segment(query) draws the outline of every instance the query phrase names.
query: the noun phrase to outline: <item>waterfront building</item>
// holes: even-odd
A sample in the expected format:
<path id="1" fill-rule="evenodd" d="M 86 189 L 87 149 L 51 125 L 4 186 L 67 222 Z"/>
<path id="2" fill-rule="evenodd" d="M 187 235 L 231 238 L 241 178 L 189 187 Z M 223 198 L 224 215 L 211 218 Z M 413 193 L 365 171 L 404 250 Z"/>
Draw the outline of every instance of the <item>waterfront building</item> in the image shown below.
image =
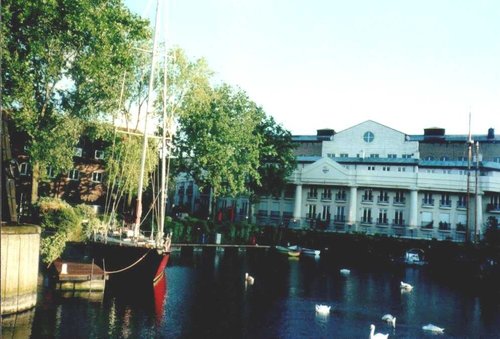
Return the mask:
<path id="1" fill-rule="evenodd" d="M 489 220 L 500 217 L 500 140 L 491 128 L 486 135 L 473 135 L 470 143 L 468 135 L 446 135 L 443 128 L 426 128 L 423 135 L 409 135 L 373 121 L 369 120 L 337 133 L 330 129 L 323 129 L 313 136 L 294 136 L 298 166 L 289 179 L 289 185 L 281 195 L 263 197 L 250 209 L 247 199 L 234 200 L 227 198 L 219 199 L 218 208 L 222 210 L 227 206 L 242 213 L 235 216 L 237 221 L 249 215 L 259 224 L 295 228 L 309 227 L 334 232 L 357 232 L 416 238 L 461 241 L 480 238 Z M 208 193 L 197 194 L 195 182 L 184 176 L 177 179 L 177 187 L 193 187 L 192 199 L 208 201 Z M 186 206 L 190 205 L 188 197 L 184 194 L 182 202 Z M 175 200 L 180 202 L 180 196 L 176 194 Z"/>

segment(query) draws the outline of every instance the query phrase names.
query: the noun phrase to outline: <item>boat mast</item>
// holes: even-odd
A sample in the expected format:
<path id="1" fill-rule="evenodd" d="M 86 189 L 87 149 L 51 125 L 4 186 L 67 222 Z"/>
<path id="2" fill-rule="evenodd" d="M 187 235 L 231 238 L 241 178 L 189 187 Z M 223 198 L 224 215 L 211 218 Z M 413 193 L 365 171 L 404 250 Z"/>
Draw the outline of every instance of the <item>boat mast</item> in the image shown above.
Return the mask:
<path id="1" fill-rule="evenodd" d="M 467 185 L 466 204 L 467 202 L 466 209 L 466 223 L 465 242 L 468 242 L 469 240 L 470 224 L 469 226 L 470 220 L 470 175 L 471 167 L 472 149 L 472 145 L 473 143 L 471 133 L 471 114 L 469 111 L 469 131 L 467 143 L 468 147 L 468 157 L 467 180 Z"/>
<path id="2" fill-rule="evenodd" d="M 165 220 L 166 196 L 166 163 L 167 151 L 166 153 L 167 145 L 166 139 L 167 135 L 167 75 L 168 53 L 167 47 L 165 42 L 165 49 L 164 68 L 163 70 L 164 74 L 163 93 L 163 112 L 162 117 L 163 121 L 162 128 L 162 144 L 161 161 L 160 202 L 160 213 L 159 218 L 157 238 L 158 243 L 163 237 L 163 232 Z"/>
<path id="3" fill-rule="evenodd" d="M 474 220 L 474 242 L 478 242 L 479 238 L 478 233 L 478 211 L 479 205 L 478 190 L 478 177 L 480 173 L 479 172 L 479 141 L 476 141 L 476 157 L 475 178 L 475 199 Z"/>
<path id="4" fill-rule="evenodd" d="M 137 199 L 136 208 L 136 216 L 134 226 L 134 237 L 138 238 L 142 214 L 142 195 L 144 180 L 144 176 L 148 141 L 147 134 L 147 125 L 148 115 L 154 110 L 154 100 L 153 96 L 154 86 L 154 79 L 156 59 L 156 52 L 158 41 L 158 32 L 159 10 L 159 0 L 157 0 L 154 31 L 153 36 L 153 48 L 152 50 L 150 75 L 148 91 L 148 97 L 146 109 L 146 114 L 144 120 L 144 129 L 142 149 L 140 173 L 139 178 Z"/>

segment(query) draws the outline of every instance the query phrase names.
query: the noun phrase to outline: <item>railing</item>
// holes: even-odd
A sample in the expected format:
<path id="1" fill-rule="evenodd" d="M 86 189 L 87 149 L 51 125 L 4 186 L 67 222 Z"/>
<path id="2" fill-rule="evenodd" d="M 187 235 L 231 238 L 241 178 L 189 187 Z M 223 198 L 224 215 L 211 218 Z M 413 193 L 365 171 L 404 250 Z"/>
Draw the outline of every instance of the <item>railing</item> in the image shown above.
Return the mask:
<path id="1" fill-rule="evenodd" d="M 463 201 L 457 201 L 457 209 L 466 209 L 467 207 L 467 202 Z"/>
<path id="2" fill-rule="evenodd" d="M 489 203 L 486 208 L 487 212 L 494 213 L 500 213 L 500 204 L 495 204 Z"/>
<path id="3" fill-rule="evenodd" d="M 446 222 L 439 222 L 438 229 L 442 231 L 450 231 L 451 229 L 451 224 Z"/>
<path id="4" fill-rule="evenodd" d="M 373 202 L 373 196 L 369 195 L 371 196 L 364 196 L 366 195 L 362 196 L 362 202 Z"/>
<path id="5" fill-rule="evenodd" d="M 334 215 L 334 223 L 341 223 L 345 222 L 345 215 Z"/>
<path id="6" fill-rule="evenodd" d="M 396 205 L 404 205 L 406 203 L 406 199 L 404 198 L 400 198 L 394 197 L 393 204 Z"/>
<path id="7" fill-rule="evenodd" d="M 406 222 L 402 219 L 393 219 L 392 222 L 393 226 L 397 226 L 402 227 L 406 226 L 405 223 Z"/>
<path id="8" fill-rule="evenodd" d="M 309 193 L 307 195 L 307 199 L 311 200 L 316 199 L 317 199 L 317 194 L 313 194 Z"/>
<path id="9" fill-rule="evenodd" d="M 377 203 L 382 204 L 387 204 L 389 203 L 389 199 L 388 197 L 384 197 L 378 196 L 377 199 Z"/>
<path id="10" fill-rule="evenodd" d="M 332 200 L 332 195 L 331 193 L 329 194 L 322 193 L 321 196 L 321 200 L 325 201 L 329 201 Z"/>
<path id="11" fill-rule="evenodd" d="M 443 208 L 443 207 L 446 208 L 451 208 L 451 201 L 449 200 L 440 200 L 440 207 Z"/>
<path id="12" fill-rule="evenodd" d="M 372 218 L 370 217 L 366 218 L 362 218 L 360 222 L 362 223 L 360 224 L 372 224 Z"/>
<path id="13" fill-rule="evenodd" d="M 335 193 L 335 200 L 338 201 L 346 201 L 346 195 L 345 193 L 341 194 L 337 193 L 336 195 Z"/>
<path id="14" fill-rule="evenodd" d="M 422 199 L 422 206 L 434 206 L 434 199 Z"/>
<path id="15" fill-rule="evenodd" d="M 381 225 L 388 226 L 388 222 L 387 218 L 377 218 L 377 222 L 376 220 L 377 225 Z"/>

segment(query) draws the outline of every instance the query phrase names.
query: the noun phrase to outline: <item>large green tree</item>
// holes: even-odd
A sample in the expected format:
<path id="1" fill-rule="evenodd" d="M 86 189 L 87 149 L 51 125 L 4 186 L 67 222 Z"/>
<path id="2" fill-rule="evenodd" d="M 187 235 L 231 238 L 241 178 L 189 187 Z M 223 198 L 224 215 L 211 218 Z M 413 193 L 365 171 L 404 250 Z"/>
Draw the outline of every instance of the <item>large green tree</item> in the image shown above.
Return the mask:
<path id="1" fill-rule="evenodd" d="M 296 160 L 294 152 L 295 147 L 292 141 L 292 136 L 290 132 L 277 123 L 272 116 L 266 116 L 257 127 L 257 133 L 262 137 L 262 143 L 259 149 L 259 173 L 260 181 L 251 181 L 249 185 L 251 197 L 254 198 L 258 196 L 269 195 L 278 195 L 285 189 L 288 177 L 296 167 Z"/>
<path id="2" fill-rule="evenodd" d="M 214 89 L 204 100 L 186 101 L 183 114 L 179 118 L 179 131 L 176 143 L 181 171 L 188 172 L 202 189 L 208 187 L 212 190 L 212 204 L 218 196 L 235 196 L 239 194 L 247 193 L 249 181 L 259 182 L 259 148 L 262 143 L 262 137 L 257 131 L 257 127 L 264 117 L 263 111 L 241 90 L 232 88 L 224 84 Z"/>
<path id="3" fill-rule="evenodd" d="M 52 0 L 42 1 L 20 0 L 7 0 L 2 2 L 2 85 L 3 109 L 7 110 L 16 127 L 29 135 L 30 141 L 28 151 L 32 167 L 32 203 L 38 199 L 38 184 L 41 169 L 48 165 L 58 170 L 69 169 L 72 165 L 73 146 L 77 143 L 84 121 L 105 118 L 119 106 L 123 75 L 127 71 L 133 73 L 137 60 L 133 46 L 143 45 L 150 35 L 147 22 L 131 14 L 120 0 Z"/>

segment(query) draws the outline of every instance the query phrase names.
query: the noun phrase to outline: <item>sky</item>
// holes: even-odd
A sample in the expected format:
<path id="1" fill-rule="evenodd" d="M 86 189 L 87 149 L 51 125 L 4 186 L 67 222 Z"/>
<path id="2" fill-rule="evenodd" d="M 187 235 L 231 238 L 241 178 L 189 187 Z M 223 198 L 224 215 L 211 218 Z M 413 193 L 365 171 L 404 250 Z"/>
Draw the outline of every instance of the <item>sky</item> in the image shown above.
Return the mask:
<path id="1" fill-rule="evenodd" d="M 500 1 L 494 0 L 287 0 L 160 0 L 162 38 L 168 45 L 182 47 L 191 59 L 205 58 L 217 81 L 239 87 L 269 115 L 294 135 L 314 135 L 317 129 L 332 128 L 338 132 L 370 119 L 408 134 L 422 134 L 425 127 L 444 127 L 447 134 L 468 134 L 470 113 L 472 134 L 486 134 L 490 127 L 500 134 Z M 123 0 L 132 12 L 154 20 L 155 0 Z"/>

